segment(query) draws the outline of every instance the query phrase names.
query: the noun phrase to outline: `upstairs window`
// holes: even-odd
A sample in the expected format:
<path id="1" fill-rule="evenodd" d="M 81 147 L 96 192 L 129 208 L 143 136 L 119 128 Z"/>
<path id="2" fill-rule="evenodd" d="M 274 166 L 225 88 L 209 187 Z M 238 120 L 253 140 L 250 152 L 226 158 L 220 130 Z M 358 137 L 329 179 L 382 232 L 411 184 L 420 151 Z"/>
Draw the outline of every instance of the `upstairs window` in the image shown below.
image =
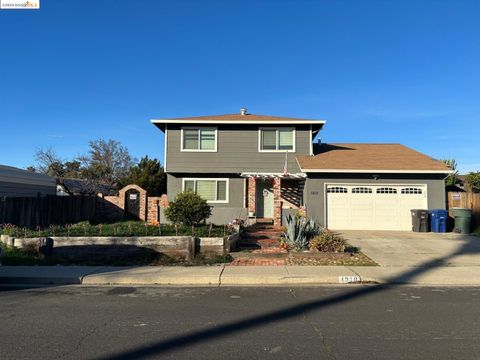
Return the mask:
<path id="1" fill-rule="evenodd" d="M 272 152 L 278 151 L 283 152 L 288 151 L 292 152 L 295 151 L 295 133 L 294 129 L 288 128 L 270 129 L 272 128 L 265 128 L 259 130 L 259 151 Z"/>
<path id="2" fill-rule="evenodd" d="M 184 179 L 183 184 L 183 191 L 190 190 L 196 193 L 208 202 L 221 203 L 228 203 L 228 179 Z"/>
<path id="3" fill-rule="evenodd" d="M 217 151 L 217 128 L 182 128 L 182 151 Z"/>

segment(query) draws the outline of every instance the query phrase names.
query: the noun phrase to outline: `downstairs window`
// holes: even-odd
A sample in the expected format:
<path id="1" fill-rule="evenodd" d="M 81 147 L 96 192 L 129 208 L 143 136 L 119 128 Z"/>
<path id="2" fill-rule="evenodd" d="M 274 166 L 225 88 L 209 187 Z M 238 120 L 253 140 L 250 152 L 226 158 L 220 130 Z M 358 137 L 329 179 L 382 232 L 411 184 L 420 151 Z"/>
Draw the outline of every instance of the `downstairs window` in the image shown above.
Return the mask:
<path id="1" fill-rule="evenodd" d="M 183 179 L 183 191 L 190 190 L 196 193 L 208 202 L 227 203 L 228 201 L 228 179 Z"/>

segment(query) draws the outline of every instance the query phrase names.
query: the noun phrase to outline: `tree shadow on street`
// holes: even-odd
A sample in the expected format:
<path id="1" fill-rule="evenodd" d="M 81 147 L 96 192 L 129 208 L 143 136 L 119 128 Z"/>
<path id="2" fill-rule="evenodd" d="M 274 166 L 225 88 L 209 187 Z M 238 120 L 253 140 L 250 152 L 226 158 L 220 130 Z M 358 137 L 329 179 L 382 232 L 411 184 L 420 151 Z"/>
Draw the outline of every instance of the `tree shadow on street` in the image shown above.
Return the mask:
<path id="1" fill-rule="evenodd" d="M 455 252 L 439 259 L 428 261 L 403 273 L 385 280 L 385 284 L 356 287 L 350 291 L 342 294 L 307 302 L 266 313 L 258 316 L 253 316 L 240 320 L 171 337 L 149 345 L 139 347 L 128 351 L 96 358 L 96 360 L 108 360 L 139 359 L 150 357 L 157 357 L 171 351 L 184 348 L 218 338 L 231 336 L 235 334 L 281 321 L 314 311 L 324 309 L 364 297 L 381 293 L 399 283 L 409 283 L 419 276 L 445 265 L 450 260 L 456 256 L 460 255 L 480 253 L 478 246 L 472 246 L 472 242 L 480 240 L 474 237 L 468 237 Z"/>

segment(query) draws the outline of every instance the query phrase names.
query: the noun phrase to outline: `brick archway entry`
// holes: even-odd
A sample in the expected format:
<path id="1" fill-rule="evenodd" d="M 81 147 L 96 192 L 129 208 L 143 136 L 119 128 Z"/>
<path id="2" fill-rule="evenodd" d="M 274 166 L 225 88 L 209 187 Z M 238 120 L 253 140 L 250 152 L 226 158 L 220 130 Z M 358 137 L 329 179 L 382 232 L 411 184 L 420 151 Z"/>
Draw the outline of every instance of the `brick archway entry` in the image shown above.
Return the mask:
<path id="1" fill-rule="evenodd" d="M 146 214 L 147 212 L 147 191 L 135 184 L 131 184 L 126 186 L 119 191 L 119 207 L 125 210 L 125 215 L 135 217 L 143 221 L 147 220 Z"/>

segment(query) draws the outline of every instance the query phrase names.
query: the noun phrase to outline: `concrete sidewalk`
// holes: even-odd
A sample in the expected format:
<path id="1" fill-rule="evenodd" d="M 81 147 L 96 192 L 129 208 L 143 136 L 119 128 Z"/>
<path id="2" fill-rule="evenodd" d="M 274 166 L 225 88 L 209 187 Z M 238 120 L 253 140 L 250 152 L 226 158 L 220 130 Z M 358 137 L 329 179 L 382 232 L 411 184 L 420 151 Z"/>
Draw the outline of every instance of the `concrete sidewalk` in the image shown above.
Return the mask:
<path id="1" fill-rule="evenodd" d="M 356 267 L 334 266 L 254 266 L 242 267 L 221 265 L 219 266 L 165 267 L 155 266 L 127 267 L 50 266 L 0 266 L 0 284 L 61 285 L 73 284 L 94 285 L 193 285 L 200 286 L 247 285 L 252 286 L 275 285 L 307 285 L 340 284 L 339 277 L 348 276 L 358 276 L 363 283 L 433 285 L 467 285 L 480 286 L 480 267 L 476 266 L 457 267 L 453 266 L 429 267 L 416 267 L 402 266 L 394 267 L 366 266 Z"/>

